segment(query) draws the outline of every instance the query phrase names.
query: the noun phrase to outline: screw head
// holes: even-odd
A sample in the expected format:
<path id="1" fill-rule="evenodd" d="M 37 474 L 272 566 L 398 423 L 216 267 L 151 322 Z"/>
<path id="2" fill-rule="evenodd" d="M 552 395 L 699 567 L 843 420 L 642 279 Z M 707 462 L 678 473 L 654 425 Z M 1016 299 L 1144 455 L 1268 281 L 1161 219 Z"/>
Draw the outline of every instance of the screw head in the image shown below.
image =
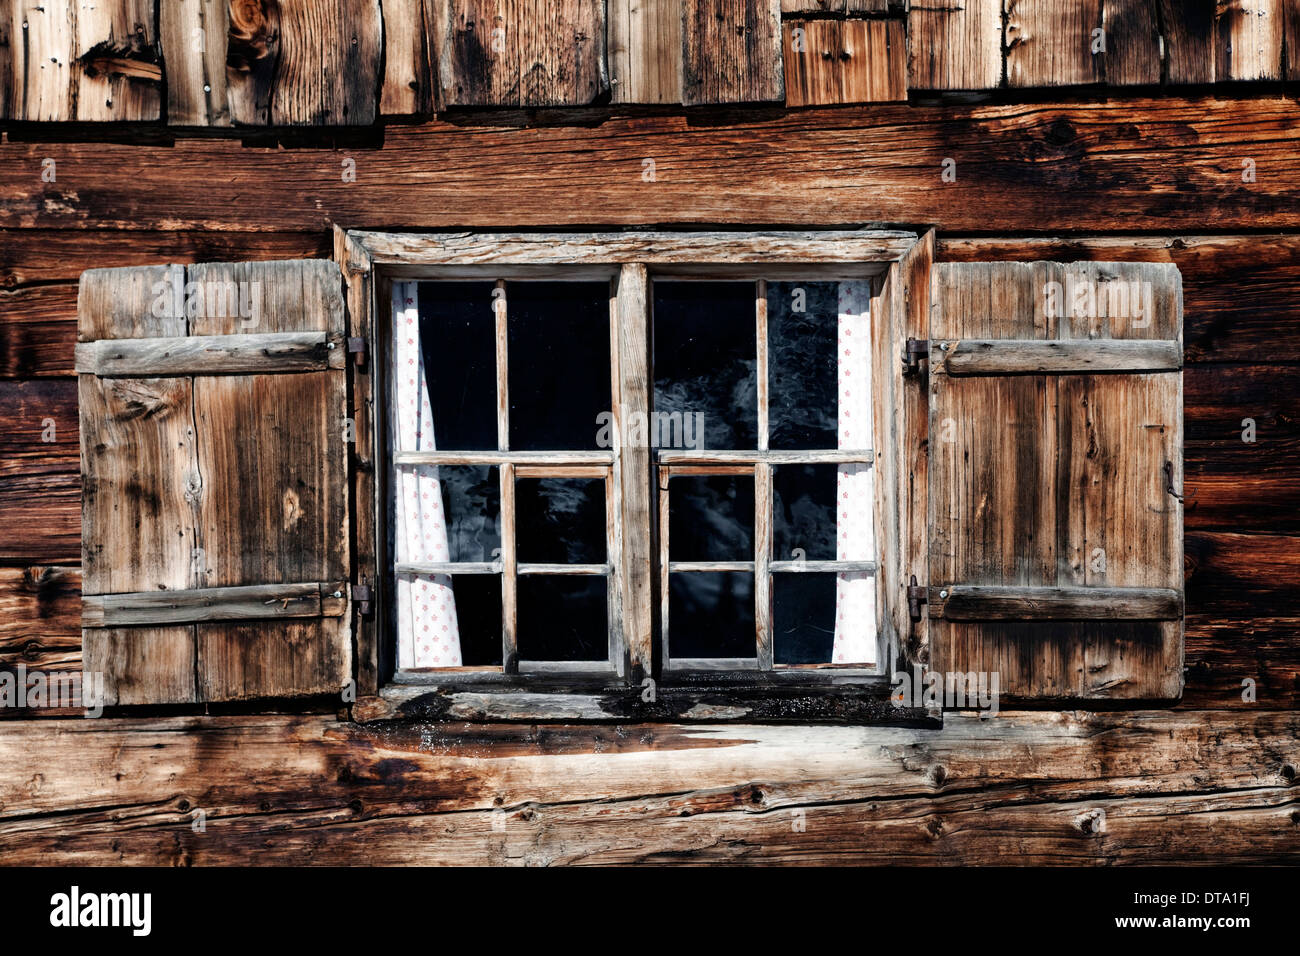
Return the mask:
<path id="1" fill-rule="evenodd" d="M 945 588 L 945 590 L 941 590 L 939 594 L 940 598 L 946 599 L 948 596 L 948 592 Z"/>

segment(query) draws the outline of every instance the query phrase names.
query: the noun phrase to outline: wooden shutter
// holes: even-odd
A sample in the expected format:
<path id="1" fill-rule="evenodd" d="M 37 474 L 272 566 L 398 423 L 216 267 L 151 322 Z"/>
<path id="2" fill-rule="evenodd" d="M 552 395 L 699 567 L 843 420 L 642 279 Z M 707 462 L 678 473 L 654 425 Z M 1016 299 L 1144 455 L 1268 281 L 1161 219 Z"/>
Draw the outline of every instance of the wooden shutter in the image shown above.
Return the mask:
<path id="1" fill-rule="evenodd" d="M 932 668 L 941 673 L 998 672 L 1001 695 L 1014 699 L 1176 699 L 1182 692 L 1183 630 L 1182 491 L 1182 310 L 1180 273 L 1168 263 L 1035 263 L 936 264 L 932 273 L 930 326 L 929 615 Z"/>
<path id="2" fill-rule="evenodd" d="M 106 705 L 158 704 L 338 693 L 352 670 L 346 605 L 348 554 L 346 491 L 344 316 L 339 268 L 326 260 L 90 270 L 81 276 L 77 350 L 83 492 L 83 635 L 85 670 L 103 673 Z"/>

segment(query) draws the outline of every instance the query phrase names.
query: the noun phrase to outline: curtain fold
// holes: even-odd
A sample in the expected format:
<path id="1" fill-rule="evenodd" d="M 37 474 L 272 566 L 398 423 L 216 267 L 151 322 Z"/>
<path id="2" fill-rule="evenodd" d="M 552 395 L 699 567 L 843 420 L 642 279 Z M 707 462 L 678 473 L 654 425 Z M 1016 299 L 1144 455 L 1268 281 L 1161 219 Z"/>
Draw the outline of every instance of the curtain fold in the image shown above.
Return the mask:
<path id="1" fill-rule="evenodd" d="M 839 283 L 838 304 L 838 446 L 843 449 L 873 448 L 871 394 L 870 281 L 847 281 Z M 836 619 L 832 663 L 871 665 L 877 662 L 875 576 L 859 572 L 838 572 L 836 586 Z M 838 560 L 872 560 L 876 557 L 873 513 L 875 468 L 868 464 L 846 464 L 838 466 L 837 487 L 836 534 Z"/>
<path id="2" fill-rule="evenodd" d="M 421 344 L 417 282 L 393 283 L 391 448 L 406 451 L 432 451 L 437 449 Z M 462 660 L 458 623 L 450 575 L 397 574 L 395 590 L 399 669 L 461 666 Z M 437 466 L 393 466 L 392 527 L 396 563 L 449 561 L 448 532 Z"/>

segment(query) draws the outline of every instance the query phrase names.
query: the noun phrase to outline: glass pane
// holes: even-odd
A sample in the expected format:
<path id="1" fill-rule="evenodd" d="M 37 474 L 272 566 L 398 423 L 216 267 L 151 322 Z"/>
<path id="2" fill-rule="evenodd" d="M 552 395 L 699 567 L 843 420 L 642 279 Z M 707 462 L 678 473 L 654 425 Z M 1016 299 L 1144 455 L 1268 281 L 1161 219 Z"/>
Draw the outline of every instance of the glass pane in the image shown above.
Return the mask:
<path id="1" fill-rule="evenodd" d="M 506 288 L 510 409 L 510 448 L 518 450 L 580 450 L 597 448 L 597 434 L 611 405 L 610 324 L 609 282 L 510 282 Z"/>
<path id="2" fill-rule="evenodd" d="M 526 575 L 518 578 L 517 601 L 519 658 L 523 661 L 608 661 L 609 653 L 606 577 L 593 575 L 570 576 Z"/>
<path id="3" fill-rule="evenodd" d="M 674 659 L 689 658 L 756 658 L 756 638 L 754 612 L 753 574 L 745 572 L 678 572 L 670 575 L 669 623 L 669 656 Z"/>
<path id="4" fill-rule="evenodd" d="M 838 421 L 837 386 L 838 282 L 769 282 L 767 289 L 769 356 L 769 445 L 775 449 L 825 449 L 837 447 Z"/>
<path id="5" fill-rule="evenodd" d="M 711 475 L 671 477 L 670 482 L 669 543 L 670 559 L 674 561 L 752 561 L 754 557 L 753 541 L 754 507 L 753 478 L 748 476 Z"/>
<path id="6" fill-rule="evenodd" d="M 411 635 L 411 647 L 403 649 L 403 666 L 434 667 L 455 666 L 454 651 L 459 648 L 461 666 L 502 665 L 502 612 L 501 577 L 495 574 L 419 575 L 400 574 L 398 578 L 399 592 L 408 586 L 407 597 L 399 596 L 397 615 L 409 614 L 409 621 L 399 621 L 399 630 Z"/>
<path id="7" fill-rule="evenodd" d="M 492 296 L 493 282 L 454 282 L 420 282 L 419 291 L 420 337 L 434 425 L 436 448 L 443 450 L 484 450 L 497 448 L 496 411 L 495 321 Z"/>
<path id="8" fill-rule="evenodd" d="M 527 563 L 602 564 L 607 560 L 605 482 L 600 479 L 545 478 L 537 479 L 525 478 L 516 480 L 516 508 L 518 561 Z"/>
<path id="9" fill-rule="evenodd" d="M 497 466 L 439 466 L 431 470 L 439 483 L 444 509 L 448 556 L 447 560 L 457 562 L 488 562 L 499 560 L 501 544 L 500 489 L 499 475 Z M 436 520 L 424 529 L 425 535 L 436 535 L 441 529 Z"/>
<path id="10" fill-rule="evenodd" d="M 773 652 L 776 665 L 851 664 L 871 665 L 876 661 L 875 579 L 872 575 L 860 572 L 842 573 L 773 573 Z"/>
<path id="11" fill-rule="evenodd" d="M 836 560 L 837 496 L 837 466 L 833 464 L 781 465 L 773 468 L 773 560 Z"/>
<path id="12" fill-rule="evenodd" d="M 662 423 L 664 414 L 684 423 L 676 433 L 693 441 L 683 447 L 719 449 L 751 449 L 756 447 L 757 411 L 755 305 L 756 285 L 752 282 L 657 281 L 653 283 L 654 366 L 655 380 L 654 409 L 657 419 L 650 424 Z M 702 442 L 698 428 L 686 428 L 687 416 L 703 416 L 689 419 L 689 423 L 703 422 Z"/>

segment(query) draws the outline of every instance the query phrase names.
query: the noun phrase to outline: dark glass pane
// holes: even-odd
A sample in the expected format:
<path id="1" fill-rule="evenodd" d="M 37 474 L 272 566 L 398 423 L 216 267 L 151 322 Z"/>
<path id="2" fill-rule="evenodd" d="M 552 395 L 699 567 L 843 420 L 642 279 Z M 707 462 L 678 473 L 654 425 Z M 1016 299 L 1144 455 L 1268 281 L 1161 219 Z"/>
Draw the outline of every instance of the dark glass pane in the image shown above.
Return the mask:
<path id="1" fill-rule="evenodd" d="M 497 448 L 496 415 L 495 319 L 492 298 L 493 282 L 448 282 L 441 281 L 419 283 L 420 336 L 438 450 L 481 450 Z M 394 334 L 402 334 L 402 329 L 394 329 Z"/>
<path id="2" fill-rule="evenodd" d="M 599 479 L 546 478 L 538 479 L 524 478 L 516 480 L 516 501 L 518 561 L 531 563 L 602 564 L 606 561 L 606 515 L 605 482 Z"/>
<path id="3" fill-rule="evenodd" d="M 838 282 L 769 282 L 768 287 L 769 391 L 770 446 L 775 449 L 837 448 L 837 390 Z"/>
<path id="4" fill-rule="evenodd" d="M 451 575 L 461 644 L 463 666 L 502 665 L 502 611 L 501 576 L 494 574 Z"/>
<path id="5" fill-rule="evenodd" d="M 773 468 L 773 560 L 836 560 L 837 476 L 838 466 L 834 464 L 780 465 Z"/>
<path id="6" fill-rule="evenodd" d="M 754 613 L 753 574 L 738 572 L 678 572 L 670 575 L 669 629 L 669 654 L 671 658 L 753 658 L 757 655 Z"/>
<path id="7" fill-rule="evenodd" d="M 835 633 L 836 613 L 836 575 L 832 573 L 802 573 L 777 573 L 773 575 L 773 651 L 775 663 L 781 665 L 822 664 L 831 663 Z"/>
<path id="8" fill-rule="evenodd" d="M 703 415 L 703 442 L 696 431 L 691 447 L 717 449 L 750 449 L 756 447 L 757 411 L 755 305 L 755 283 L 748 282 L 657 281 L 653 283 L 654 363 L 655 382 L 654 411 L 659 416 Z M 680 435 L 693 434 L 682 425 Z"/>
<path id="9" fill-rule="evenodd" d="M 507 320 L 510 409 L 510 448 L 520 450 L 577 450 L 597 448 L 597 435 L 603 420 L 598 417 L 611 409 L 610 327 L 609 282 L 510 282 L 507 287 Z"/>
<path id="10" fill-rule="evenodd" d="M 602 576 L 589 575 L 573 576 L 525 575 L 519 577 L 517 595 L 519 656 L 522 661 L 608 661 L 609 652 L 606 579 Z"/>
<path id="11" fill-rule="evenodd" d="M 498 469 L 494 466 L 439 466 L 436 470 L 443 500 L 449 556 L 448 560 L 458 562 L 487 562 L 498 560 L 501 546 L 500 489 Z M 430 530 L 436 534 L 436 527 Z"/>
<path id="12" fill-rule="evenodd" d="M 753 479 L 747 476 L 676 476 L 670 479 L 669 547 L 671 561 L 752 561 L 754 557 L 753 544 L 754 502 Z"/>

